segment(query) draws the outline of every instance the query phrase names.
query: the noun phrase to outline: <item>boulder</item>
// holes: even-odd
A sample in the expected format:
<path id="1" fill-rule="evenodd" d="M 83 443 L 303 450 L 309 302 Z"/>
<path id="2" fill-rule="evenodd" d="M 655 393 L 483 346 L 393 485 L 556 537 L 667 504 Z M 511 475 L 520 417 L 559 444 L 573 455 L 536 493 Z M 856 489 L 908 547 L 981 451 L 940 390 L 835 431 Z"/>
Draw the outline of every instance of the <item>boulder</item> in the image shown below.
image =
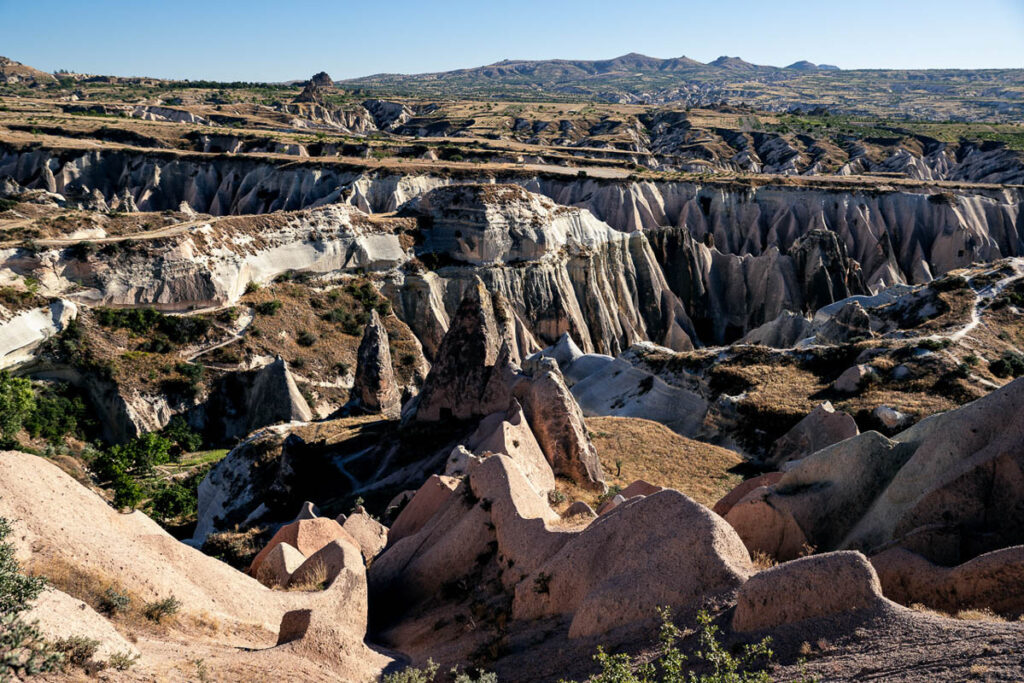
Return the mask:
<path id="1" fill-rule="evenodd" d="M 401 394 L 394 375 L 391 358 L 388 335 L 377 311 L 373 309 L 367 324 L 358 350 L 356 370 L 351 395 L 362 409 L 372 413 L 379 413 L 391 417 L 397 417 L 401 410 Z"/>
<path id="2" fill-rule="evenodd" d="M 844 393 L 857 393 L 869 379 L 875 375 L 873 368 L 869 365 L 863 364 L 858 364 L 847 369 L 835 380 L 832 386 L 837 391 Z"/>
<path id="3" fill-rule="evenodd" d="M 85 603 L 53 588 L 48 588 L 33 602 L 30 609 L 21 615 L 22 621 L 26 623 L 38 622 L 37 626 L 42 635 L 52 642 L 63 638 L 82 637 L 98 641 L 98 647 L 93 659 L 97 661 L 107 661 L 113 654 L 139 655 L 137 648 L 126 640 L 114 627 L 111 622 L 96 612 Z"/>
<path id="4" fill-rule="evenodd" d="M 420 487 L 395 519 L 388 532 L 388 545 L 393 545 L 403 538 L 418 532 L 448 500 L 459 484 L 459 480 L 453 477 L 433 475 Z"/>
<path id="5" fill-rule="evenodd" d="M 784 474 L 781 472 L 769 472 L 746 480 L 739 484 L 723 497 L 713 506 L 712 510 L 724 518 L 732 507 L 746 497 L 752 491 L 761 487 L 767 487 L 771 486 L 779 481 Z"/>
<path id="6" fill-rule="evenodd" d="M 346 518 L 342 524 L 344 530 L 348 532 L 358 543 L 364 558 L 368 561 L 379 553 L 387 545 L 388 533 L 388 528 L 373 518 L 363 510 L 354 513 Z"/>
<path id="7" fill-rule="evenodd" d="M 272 548 L 263 561 L 254 575 L 264 585 L 272 588 L 287 586 L 292 575 L 305 561 L 306 557 L 289 543 L 281 542 Z"/>
<path id="8" fill-rule="evenodd" d="M 837 411 L 828 400 L 819 405 L 785 434 L 777 440 L 767 461 L 777 467 L 786 462 L 797 460 L 828 446 L 857 435 L 859 430 L 853 417 L 842 411 Z"/>
<path id="9" fill-rule="evenodd" d="M 789 511 L 773 504 L 773 489 L 763 486 L 751 491 L 742 499 L 731 507 L 725 516 L 725 520 L 734 528 L 751 554 L 761 553 L 782 561 L 793 559 L 804 553 L 808 543 L 806 534 Z"/>
<path id="10" fill-rule="evenodd" d="M 654 485 L 642 480 L 636 480 L 620 491 L 620 494 L 627 500 L 636 496 L 646 496 L 651 495 L 665 489 L 663 487 Z"/>
<path id="11" fill-rule="evenodd" d="M 776 318 L 753 329 L 740 339 L 739 343 L 750 344 L 757 344 L 777 348 L 787 348 L 792 347 L 805 338 L 813 336 L 813 327 L 810 321 L 800 313 L 784 310 Z"/>
<path id="12" fill-rule="evenodd" d="M 344 539 L 337 539 L 331 541 L 311 555 L 293 572 L 287 585 L 292 588 L 299 587 L 305 587 L 309 589 L 321 589 L 315 582 L 323 582 L 324 588 L 346 569 L 364 566 L 363 558 L 360 552 L 359 546 Z"/>
<path id="13" fill-rule="evenodd" d="M 889 406 L 882 405 L 876 407 L 872 412 L 872 416 L 884 425 L 887 429 L 895 429 L 905 425 L 911 420 L 910 416 L 895 409 Z"/>
<path id="14" fill-rule="evenodd" d="M 598 507 L 597 514 L 602 515 L 612 510 L 626 501 L 625 497 L 620 493 L 613 496 L 607 500 Z"/>
<path id="15" fill-rule="evenodd" d="M 597 514 L 590 505 L 583 501 L 577 500 L 568 507 L 563 514 L 563 519 L 567 519 L 573 517 L 583 517 L 591 519 L 596 518 Z"/>
<path id="16" fill-rule="evenodd" d="M 952 614 L 969 609 L 985 609 L 1012 617 L 1024 614 L 1024 595 L 1020 590 L 1024 577 L 1024 546 L 1014 546 L 983 554 L 955 567 L 943 567 L 930 562 L 926 558 L 902 548 L 892 548 L 872 557 L 870 561 L 878 573 L 885 597 L 905 605 L 923 604 L 931 608 Z"/>
<path id="17" fill-rule="evenodd" d="M 843 305 L 835 314 L 830 316 L 818 329 L 815 338 L 817 344 L 842 344 L 857 338 L 866 338 L 872 336 L 870 316 L 856 299 Z"/>
<path id="18" fill-rule="evenodd" d="M 380 666 L 383 656 L 363 644 L 368 624 L 368 595 L 365 569 L 358 549 L 344 542 L 333 541 L 317 554 L 316 562 L 322 562 L 326 570 L 325 588 L 319 592 L 301 595 L 309 599 L 309 606 L 291 610 L 283 614 L 278 631 L 277 647 L 289 650 L 307 659 L 329 663 L 337 680 L 370 680 L 378 674 L 367 676 L 366 669 L 374 665 Z"/>
<path id="19" fill-rule="evenodd" d="M 473 463 L 477 463 L 483 460 L 483 458 L 473 453 L 463 445 L 459 443 L 451 452 L 446 462 L 444 474 L 448 476 L 458 477 L 467 475 Z"/>
<path id="20" fill-rule="evenodd" d="M 846 551 L 805 557 L 764 570 L 751 577 L 739 590 L 737 606 L 733 618 L 733 628 L 738 632 L 758 631 L 805 620 L 863 609 L 875 609 L 886 604 L 877 575 L 868 560 L 861 553 Z"/>
<path id="21" fill-rule="evenodd" d="M 326 518 L 316 518 L 299 520 L 288 524 L 281 527 L 268 543 L 253 560 L 249 569 L 250 575 L 256 576 L 262 564 L 275 546 L 281 543 L 288 543 L 298 550 L 302 555 L 308 558 L 330 542 L 336 540 L 343 540 L 358 548 L 358 542 L 347 533 L 334 519 Z"/>
<path id="22" fill-rule="evenodd" d="M 516 586 L 512 615 L 518 619 L 533 619 L 556 615 L 571 616 L 570 638 L 597 635 L 618 627 L 649 622 L 659 606 L 683 607 L 716 594 L 731 592 L 740 586 L 753 572 L 750 558 L 739 537 L 720 517 L 675 490 L 663 490 L 648 496 L 633 498 L 593 521 Z"/>

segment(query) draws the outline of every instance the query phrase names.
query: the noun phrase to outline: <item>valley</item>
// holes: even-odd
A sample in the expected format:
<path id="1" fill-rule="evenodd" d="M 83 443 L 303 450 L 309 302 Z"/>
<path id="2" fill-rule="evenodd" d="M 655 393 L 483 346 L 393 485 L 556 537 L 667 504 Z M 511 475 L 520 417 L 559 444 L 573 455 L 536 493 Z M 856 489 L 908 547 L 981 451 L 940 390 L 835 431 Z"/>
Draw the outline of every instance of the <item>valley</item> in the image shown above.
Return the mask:
<path id="1" fill-rule="evenodd" d="M 630 55 L 606 62 L 515 62 L 422 77 L 377 76 L 335 82 L 324 72 L 300 84 L 219 83 L 45 72 L 0 59 L 0 521 L 0 538 L 22 573 L 50 583 L 27 615 L 67 661 L 44 679 L 165 680 L 606 680 L 613 664 L 634 677 L 652 665 L 663 681 L 678 655 L 695 675 L 716 676 L 715 648 L 740 654 L 731 665 L 760 680 L 1013 680 L 1021 675 L 1020 516 L 1024 394 L 1024 136 L 1019 109 L 1020 71 L 870 73 L 799 64 L 779 70 L 728 58 L 710 64 Z M 881 88 L 906 94 L 894 108 Z"/>

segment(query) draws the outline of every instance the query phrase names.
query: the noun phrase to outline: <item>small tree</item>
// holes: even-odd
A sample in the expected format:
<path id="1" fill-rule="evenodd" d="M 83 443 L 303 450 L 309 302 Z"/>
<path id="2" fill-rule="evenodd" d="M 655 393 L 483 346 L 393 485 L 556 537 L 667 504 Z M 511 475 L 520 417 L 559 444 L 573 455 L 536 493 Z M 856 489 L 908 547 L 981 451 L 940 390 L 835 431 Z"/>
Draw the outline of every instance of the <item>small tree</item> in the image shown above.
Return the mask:
<path id="1" fill-rule="evenodd" d="M 0 431 L 5 439 L 11 440 L 22 427 L 24 422 L 31 414 L 35 408 L 34 394 L 29 380 L 13 377 L 6 371 L 0 371 Z"/>

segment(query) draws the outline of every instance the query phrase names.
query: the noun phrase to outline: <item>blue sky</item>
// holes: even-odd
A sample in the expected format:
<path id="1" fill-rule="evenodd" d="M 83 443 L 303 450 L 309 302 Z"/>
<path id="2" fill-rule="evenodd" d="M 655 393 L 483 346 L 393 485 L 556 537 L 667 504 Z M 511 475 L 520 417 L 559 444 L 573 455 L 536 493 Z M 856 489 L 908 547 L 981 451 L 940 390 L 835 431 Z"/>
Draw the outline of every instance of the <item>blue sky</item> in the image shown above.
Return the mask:
<path id="1" fill-rule="evenodd" d="M 818 1 L 718 0 L 713 2 L 602 0 L 518 0 L 514 2 L 399 0 L 369 2 L 293 0 L 97 0 L 66 2 L 43 0 L 0 0 L 0 54 L 45 70 L 66 69 L 94 73 L 181 78 L 277 81 L 304 78 L 322 69 L 337 79 L 383 72 L 414 73 L 483 65 L 506 58 L 527 59 L 559 58 L 602 59 L 634 51 L 658 57 L 687 56 L 707 62 L 724 53 L 758 63 L 783 66 L 799 59 L 836 64 L 844 68 L 1024 67 L 1024 0 L 898 0 Z"/>

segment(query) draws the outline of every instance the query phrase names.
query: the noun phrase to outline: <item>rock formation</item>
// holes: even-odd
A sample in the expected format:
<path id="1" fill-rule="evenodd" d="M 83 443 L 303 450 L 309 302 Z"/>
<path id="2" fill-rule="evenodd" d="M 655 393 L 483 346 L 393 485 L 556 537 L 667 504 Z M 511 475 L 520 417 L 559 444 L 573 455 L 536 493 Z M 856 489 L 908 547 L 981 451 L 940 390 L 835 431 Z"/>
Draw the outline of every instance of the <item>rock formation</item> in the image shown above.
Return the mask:
<path id="1" fill-rule="evenodd" d="M 1022 543 L 1019 514 L 1015 502 L 1019 486 L 1017 444 L 1024 435 L 1019 406 L 1024 405 L 1024 380 L 1019 379 L 961 408 L 927 418 L 890 439 L 870 431 L 828 447 L 795 463 L 773 486 L 755 489 L 725 515 L 751 549 L 770 553 L 782 559 L 797 557 L 804 542 L 821 550 L 848 548 L 871 552 L 896 545 L 941 564 L 957 564 L 989 551 Z"/>
<path id="2" fill-rule="evenodd" d="M 355 380 L 351 394 L 356 398 L 360 407 L 371 413 L 381 413 L 386 416 L 397 417 L 401 410 L 401 395 L 393 373 L 388 335 L 378 313 L 375 309 L 370 312 L 370 319 L 365 328 L 358 352 Z"/>
<path id="3" fill-rule="evenodd" d="M 877 609 L 886 603 L 877 574 L 865 557 L 857 552 L 835 552 L 798 559 L 763 571 L 755 575 L 740 588 L 732 626 L 738 631 L 753 631 L 835 614 Z"/>
<path id="4" fill-rule="evenodd" d="M 768 463 L 776 467 L 784 463 L 803 458 L 826 447 L 857 435 L 859 430 L 852 416 L 841 411 L 836 411 L 830 402 L 826 401 L 817 407 L 774 444 Z"/>

